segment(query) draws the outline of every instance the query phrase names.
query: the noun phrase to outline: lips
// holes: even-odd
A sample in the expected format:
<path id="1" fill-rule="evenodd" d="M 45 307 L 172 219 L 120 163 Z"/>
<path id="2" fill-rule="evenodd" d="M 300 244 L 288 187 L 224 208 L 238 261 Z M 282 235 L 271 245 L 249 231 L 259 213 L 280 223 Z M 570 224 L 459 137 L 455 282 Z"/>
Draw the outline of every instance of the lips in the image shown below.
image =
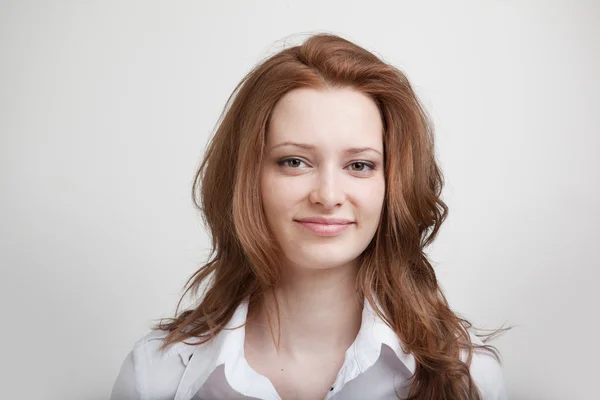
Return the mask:
<path id="1" fill-rule="evenodd" d="M 348 219 L 317 217 L 296 219 L 295 221 L 310 231 L 320 236 L 335 236 L 341 233 L 350 227 L 354 222 Z"/>
<path id="2" fill-rule="evenodd" d="M 354 222 L 348 219 L 337 218 L 315 217 L 304 218 L 296 219 L 296 221 L 301 222 L 318 224 L 331 225 L 344 225 L 351 224 Z"/>

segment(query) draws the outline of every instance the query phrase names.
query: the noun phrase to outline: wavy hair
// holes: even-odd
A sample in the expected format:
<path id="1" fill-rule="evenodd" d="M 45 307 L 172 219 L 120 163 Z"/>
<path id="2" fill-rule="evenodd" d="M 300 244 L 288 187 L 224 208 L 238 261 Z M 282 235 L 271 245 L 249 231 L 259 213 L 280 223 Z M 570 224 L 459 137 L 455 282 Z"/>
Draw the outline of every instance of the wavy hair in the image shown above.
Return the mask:
<path id="1" fill-rule="evenodd" d="M 161 348 L 193 338 L 200 340 L 194 344 L 207 342 L 223 329 L 243 299 L 258 300 L 279 282 L 279 246 L 268 228 L 262 206 L 259 180 L 270 117 L 277 102 L 285 93 L 297 88 L 351 88 L 370 96 L 379 107 L 384 127 L 383 141 L 384 147 L 386 193 L 380 223 L 372 241 L 360 256 L 357 280 L 357 294 L 372 305 L 377 313 L 396 333 L 404 349 L 415 356 L 417 367 L 411 381 L 409 399 L 480 399 L 481 395 L 469 373 L 473 350 L 480 347 L 490 352 L 500 361 L 499 353 L 493 346 L 473 344 L 467 330 L 473 326 L 451 310 L 424 250 L 435 238 L 448 213 L 448 207 L 440 198 L 443 185 L 443 175 L 435 160 L 433 129 L 428 116 L 404 74 L 365 49 L 339 36 L 324 33 L 311 36 L 300 45 L 281 50 L 255 66 L 234 89 L 227 102 L 194 180 L 192 196 L 211 235 L 212 246 L 208 261 L 188 279 L 173 318 L 164 319 L 153 328 L 170 331 Z M 203 292 L 194 308 L 178 313 L 183 298 L 188 294 L 198 294 L 201 288 Z M 466 363 L 460 360 L 461 348 L 468 351 Z M 501 329 L 487 336 L 484 342 L 497 334 Z"/>

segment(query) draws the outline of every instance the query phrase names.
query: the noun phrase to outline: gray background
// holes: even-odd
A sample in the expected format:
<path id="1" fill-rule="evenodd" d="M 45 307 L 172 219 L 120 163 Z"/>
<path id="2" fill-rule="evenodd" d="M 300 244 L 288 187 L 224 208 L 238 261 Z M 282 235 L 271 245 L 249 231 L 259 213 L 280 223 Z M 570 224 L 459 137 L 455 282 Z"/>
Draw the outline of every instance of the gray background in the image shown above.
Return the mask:
<path id="1" fill-rule="evenodd" d="M 0 9 L 0 287 L 2 319 L 2 398 L 18 399 L 106 399 L 124 356 L 157 318 L 171 315 L 186 279 L 205 258 L 209 242 L 190 200 L 191 181 L 226 98 L 245 73 L 264 57 L 322 30 L 339 34 L 371 50 L 405 71 L 435 121 L 439 159 L 448 181 L 443 195 L 451 210 L 439 238 L 429 251 L 452 307 L 480 327 L 489 329 L 510 323 L 518 326 L 494 342 L 504 357 L 505 377 L 511 399 L 593 399 L 597 390 L 598 241 L 600 92 L 599 3 L 592 1 L 267 1 L 2 1 Z"/>

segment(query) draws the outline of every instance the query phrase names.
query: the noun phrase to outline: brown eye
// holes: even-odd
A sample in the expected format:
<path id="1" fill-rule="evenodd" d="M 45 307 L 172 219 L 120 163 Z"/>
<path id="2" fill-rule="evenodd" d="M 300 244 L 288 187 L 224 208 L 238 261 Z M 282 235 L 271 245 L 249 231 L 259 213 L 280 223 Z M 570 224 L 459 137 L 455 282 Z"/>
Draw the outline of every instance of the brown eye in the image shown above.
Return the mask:
<path id="1" fill-rule="evenodd" d="M 365 164 L 360 162 L 356 162 L 356 163 L 351 164 L 352 166 L 355 171 L 362 171 L 365 165 Z"/>
<path id="2" fill-rule="evenodd" d="M 287 158 L 289 159 L 285 159 L 278 161 L 278 165 L 283 166 L 285 167 L 296 168 L 300 167 L 303 162 L 303 161 L 297 158 Z"/>
<path id="3" fill-rule="evenodd" d="M 373 166 L 367 163 L 363 162 L 355 162 L 351 164 L 351 169 L 356 172 L 364 172 L 366 167 L 373 169 Z"/>

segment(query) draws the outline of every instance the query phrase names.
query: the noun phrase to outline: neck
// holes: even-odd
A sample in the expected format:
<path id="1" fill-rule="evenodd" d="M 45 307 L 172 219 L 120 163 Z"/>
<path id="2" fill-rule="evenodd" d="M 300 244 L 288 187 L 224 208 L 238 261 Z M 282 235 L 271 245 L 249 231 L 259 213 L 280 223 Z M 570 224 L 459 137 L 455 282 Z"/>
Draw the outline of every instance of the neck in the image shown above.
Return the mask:
<path id="1" fill-rule="evenodd" d="M 344 351 L 353 343 L 360 328 L 362 313 L 362 307 L 356 295 L 356 262 L 343 266 L 322 270 L 313 270 L 290 268 L 286 270 L 281 283 L 271 292 L 266 293 L 260 302 L 250 305 L 246 331 L 253 336 L 253 342 L 263 351 L 274 350 L 279 339 L 279 352 L 291 356 L 319 354 Z M 280 325 L 276 324 L 278 313 L 280 318 Z"/>

